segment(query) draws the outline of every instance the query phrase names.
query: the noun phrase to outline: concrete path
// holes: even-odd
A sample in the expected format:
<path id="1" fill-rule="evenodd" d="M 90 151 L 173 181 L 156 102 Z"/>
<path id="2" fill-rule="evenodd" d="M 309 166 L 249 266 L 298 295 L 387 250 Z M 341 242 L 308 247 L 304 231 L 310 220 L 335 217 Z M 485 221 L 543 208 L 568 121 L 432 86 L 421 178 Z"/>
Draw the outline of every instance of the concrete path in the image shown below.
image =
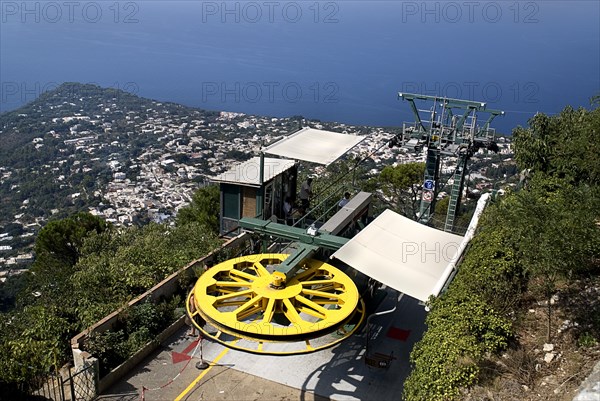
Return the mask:
<path id="1" fill-rule="evenodd" d="M 194 367 L 199 360 L 200 350 L 193 338 L 185 337 L 185 329 L 179 332 L 120 382 L 100 397 L 101 400 L 123 401 L 144 400 L 152 401 L 177 400 L 300 400 L 305 401 L 331 399 L 336 400 L 400 400 L 404 381 L 410 371 L 409 354 L 415 342 L 420 339 L 424 330 L 425 310 L 416 301 L 405 296 L 398 302 L 398 294 L 392 291 L 379 307 L 379 311 L 391 309 L 396 304 L 397 308 L 394 313 L 373 317 L 369 326 L 369 353 L 393 354 L 394 358 L 389 369 L 373 368 L 365 364 L 366 329 L 334 347 L 326 350 L 304 355 L 292 356 L 268 356 L 251 354 L 229 349 L 213 342 L 203 341 L 203 357 L 212 367 L 202 371 Z"/>

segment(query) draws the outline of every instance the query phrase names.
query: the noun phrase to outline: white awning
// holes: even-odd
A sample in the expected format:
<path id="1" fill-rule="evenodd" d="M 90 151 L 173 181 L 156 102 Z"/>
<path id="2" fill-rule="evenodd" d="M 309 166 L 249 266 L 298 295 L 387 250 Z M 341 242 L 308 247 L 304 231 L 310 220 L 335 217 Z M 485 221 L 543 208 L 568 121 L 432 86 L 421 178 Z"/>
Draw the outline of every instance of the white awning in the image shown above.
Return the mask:
<path id="1" fill-rule="evenodd" d="M 211 178 L 212 182 L 239 184 L 256 187 L 260 186 L 260 157 L 255 157 L 247 161 L 236 165 L 229 170 L 215 177 Z M 264 172 L 263 181 L 266 182 L 294 166 L 296 162 L 292 160 L 276 158 L 268 158 L 264 157 Z"/>
<path id="2" fill-rule="evenodd" d="M 337 258 L 366 275 L 386 285 L 421 301 L 427 301 L 430 295 L 438 295 L 441 281 L 445 281 L 444 272 L 449 264 L 454 260 L 461 245 L 463 237 L 426 226 L 402 216 L 390 210 L 386 210 L 364 229 L 333 254 L 332 258 Z"/>
<path id="3" fill-rule="evenodd" d="M 293 159 L 311 162 L 319 164 L 328 165 L 334 162 L 366 138 L 363 136 L 345 134 L 305 127 L 291 135 L 263 149 L 263 152 L 267 154 L 276 155 Z"/>

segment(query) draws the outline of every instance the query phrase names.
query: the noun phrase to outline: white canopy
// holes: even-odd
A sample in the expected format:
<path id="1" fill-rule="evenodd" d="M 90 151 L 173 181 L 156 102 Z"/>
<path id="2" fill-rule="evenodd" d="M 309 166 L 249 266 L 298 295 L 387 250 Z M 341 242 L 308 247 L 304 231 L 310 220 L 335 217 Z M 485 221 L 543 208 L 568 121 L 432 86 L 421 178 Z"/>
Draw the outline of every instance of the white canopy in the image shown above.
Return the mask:
<path id="1" fill-rule="evenodd" d="M 363 136 L 345 134 L 305 127 L 291 135 L 263 149 L 264 153 L 269 154 L 326 165 L 331 164 L 366 138 Z"/>
<path id="2" fill-rule="evenodd" d="M 332 258 L 337 258 L 366 275 L 394 289 L 424 302 L 432 295 L 437 295 L 447 277 L 443 276 L 447 266 L 454 262 L 459 251 L 463 237 L 426 226 L 402 216 L 390 210 L 386 210 L 364 229 L 333 254 Z"/>
<path id="3" fill-rule="evenodd" d="M 242 163 L 237 164 L 227 171 L 215 177 L 211 178 L 212 182 L 239 184 L 258 187 L 260 186 L 260 157 L 255 157 Z M 294 166 L 296 162 L 293 160 L 274 158 L 264 158 L 264 174 L 263 181 L 266 182 Z"/>

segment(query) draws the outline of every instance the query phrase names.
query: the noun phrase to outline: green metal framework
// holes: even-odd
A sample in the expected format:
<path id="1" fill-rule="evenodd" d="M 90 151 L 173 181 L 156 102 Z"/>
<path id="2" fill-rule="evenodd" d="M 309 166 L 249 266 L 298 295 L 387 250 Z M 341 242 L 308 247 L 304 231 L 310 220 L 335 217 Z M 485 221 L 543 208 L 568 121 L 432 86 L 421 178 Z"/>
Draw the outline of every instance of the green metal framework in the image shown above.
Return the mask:
<path id="1" fill-rule="evenodd" d="M 495 138 L 495 130 L 489 127 L 495 116 L 504 115 L 504 111 L 488 109 L 486 103 L 473 101 L 417 94 L 399 93 L 398 98 L 408 101 L 416 120 L 412 123 L 404 123 L 401 140 L 396 142 L 401 143 L 402 147 L 416 151 L 427 148 L 424 178 L 421 194 L 419 221 L 427 225 L 433 213 L 437 196 L 440 189 L 440 176 L 441 160 L 443 156 L 458 157 L 457 166 L 453 176 L 453 181 L 447 215 L 444 230 L 449 232 L 453 231 L 454 221 L 460 202 L 469 159 L 480 147 L 493 148 Z M 482 125 L 478 125 L 478 113 L 487 113 L 488 117 Z M 434 104 L 426 109 L 418 109 L 417 102 L 431 102 Z"/>
<path id="2" fill-rule="evenodd" d="M 321 247 L 330 250 L 337 250 L 349 240 L 343 237 L 332 235 L 325 232 L 316 231 L 314 235 L 308 234 L 306 229 L 295 227 L 256 218 L 242 218 L 239 222 L 240 227 L 253 232 L 261 236 L 274 236 L 281 239 L 289 240 L 298 242 L 298 249 L 279 265 L 277 270 L 285 274 L 289 278 L 293 277 L 296 273 L 298 268 L 301 267 L 304 261 L 311 258 Z"/>

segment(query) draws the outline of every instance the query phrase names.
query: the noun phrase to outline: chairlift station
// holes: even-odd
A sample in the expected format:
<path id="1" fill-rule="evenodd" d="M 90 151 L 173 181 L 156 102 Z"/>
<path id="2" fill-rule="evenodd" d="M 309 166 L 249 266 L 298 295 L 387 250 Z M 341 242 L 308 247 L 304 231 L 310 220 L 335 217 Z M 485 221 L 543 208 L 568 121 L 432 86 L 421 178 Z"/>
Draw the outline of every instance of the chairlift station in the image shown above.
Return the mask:
<path id="1" fill-rule="evenodd" d="M 469 158 L 480 148 L 494 149 L 494 131 L 489 125 L 502 111 L 488 109 L 485 103 L 423 95 L 400 93 L 398 98 L 408 102 L 415 116 L 415 122 L 403 123 L 402 132 L 390 140 L 389 145 L 417 152 L 426 151 L 425 173 L 422 186 L 419 219 L 415 222 L 388 209 L 373 219 L 370 213 L 371 193 L 359 192 L 342 208 L 329 207 L 332 199 L 316 199 L 313 208 L 289 226 L 284 218 L 283 201 L 287 196 L 295 200 L 299 160 L 329 166 L 366 138 L 361 136 L 304 128 L 281 140 L 262 149 L 259 155 L 214 178 L 221 187 L 221 235 L 235 236 L 242 231 L 251 232 L 256 239 L 253 254 L 240 256 L 217 264 L 202 274 L 188 297 L 187 312 L 203 335 L 228 347 L 255 354 L 288 355 L 312 353 L 337 344 L 359 331 L 391 289 L 423 302 L 444 291 L 456 272 L 458 262 L 472 236 L 487 197 L 483 195 L 465 237 L 452 233 L 454 220 L 460 204 Z M 440 166 L 443 157 L 457 158 L 444 232 L 429 226 L 440 188 Z M 379 367 L 388 367 L 392 357 L 384 354 L 365 354 L 365 363 Z M 437 257 L 422 257 L 437 252 Z"/>

